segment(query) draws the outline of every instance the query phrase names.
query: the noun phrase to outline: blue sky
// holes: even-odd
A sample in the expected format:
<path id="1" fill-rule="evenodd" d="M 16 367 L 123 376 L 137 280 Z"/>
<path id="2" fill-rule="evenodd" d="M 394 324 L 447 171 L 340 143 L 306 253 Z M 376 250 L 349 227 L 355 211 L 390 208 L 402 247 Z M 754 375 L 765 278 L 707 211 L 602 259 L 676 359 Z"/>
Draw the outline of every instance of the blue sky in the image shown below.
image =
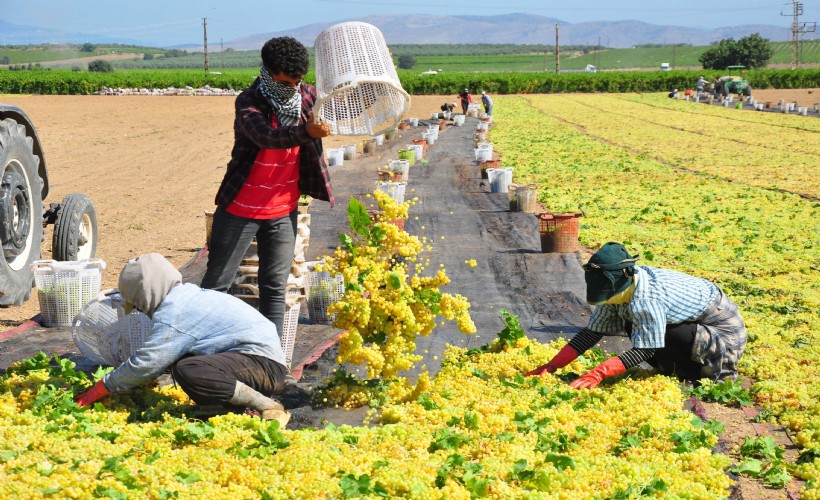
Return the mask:
<path id="1" fill-rule="evenodd" d="M 226 0 L 219 1 L 185 0 L 0 0 L 0 20 L 10 23 L 62 30 L 68 32 L 132 38 L 166 46 L 179 44 L 200 43 L 202 39 L 202 18 L 207 18 L 209 42 L 229 41 L 253 34 L 277 32 L 310 24 L 354 19 L 376 14 L 497 15 L 517 12 L 552 17 L 570 23 L 594 21 L 637 20 L 654 24 L 693 27 L 705 29 L 746 24 L 764 24 L 789 27 L 792 18 L 780 15 L 792 13 L 792 3 L 784 1 L 749 0 L 670 2 L 639 0 L 405 0 L 310 0 L 288 1 Z M 820 21 L 818 0 L 803 0 L 804 12 L 801 21 Z M 6 43 L 28 43 L 18 39 Z"/>

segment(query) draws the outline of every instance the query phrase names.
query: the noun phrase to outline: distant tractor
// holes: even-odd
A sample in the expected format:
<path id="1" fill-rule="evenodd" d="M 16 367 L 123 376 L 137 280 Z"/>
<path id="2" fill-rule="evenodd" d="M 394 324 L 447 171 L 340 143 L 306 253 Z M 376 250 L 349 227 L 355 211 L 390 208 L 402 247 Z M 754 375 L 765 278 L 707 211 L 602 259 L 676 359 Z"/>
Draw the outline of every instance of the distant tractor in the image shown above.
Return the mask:
<path id="1" fill-rule="evenodd" d="M 44 152 L 33 124 L 27 115 L 18 107 L 0 103 L 0 241 L 2 248 L 0 255 L 0 306 L 20 305 L 30 297 L 34 275 L 30 265 L 41 258 L 41 246 L 46 225 L 53 224 L 52 255 L 55 260 L 62 261 L 77 260 L 94 257 L 98 241 L 96 213 L 91 200 L 82 193 L 68 194 L 60 204 L 52 203 L 47 209 L 44 203 L 49 191 L 48 179 Z"/>
<path id="2" fill-rule="evenodd" d="M 738 76 L 725 76 L 716 79 L 713 83 L 708 86 L 707 90 L 717 96 L 727 97 L 730 94 L 737 94 L 747 97 L 751 96 L 752 89 L 749 82 Z"/>

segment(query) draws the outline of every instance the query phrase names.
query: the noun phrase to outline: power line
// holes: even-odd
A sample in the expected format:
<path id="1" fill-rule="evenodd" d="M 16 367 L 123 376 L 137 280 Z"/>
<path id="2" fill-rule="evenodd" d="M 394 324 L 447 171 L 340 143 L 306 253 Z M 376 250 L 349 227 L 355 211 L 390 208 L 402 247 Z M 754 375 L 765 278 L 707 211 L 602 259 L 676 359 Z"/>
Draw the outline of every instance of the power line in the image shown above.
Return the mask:
<path id="1" fill-rule="evenodd" d="M 792 0 L 792 14 L 785 14 L 781 12 L 781 16 L 786 16 L 791 15 L 793 19 L 791 27 L 791 64 L 792 68 L 800 68 L 801 64 L 800 49 L 802 34 L 816 31 L 816 22 L 806 22 L 800 23 L 799 18 L 803 13 L 803 4 L 796 0 Z"/>

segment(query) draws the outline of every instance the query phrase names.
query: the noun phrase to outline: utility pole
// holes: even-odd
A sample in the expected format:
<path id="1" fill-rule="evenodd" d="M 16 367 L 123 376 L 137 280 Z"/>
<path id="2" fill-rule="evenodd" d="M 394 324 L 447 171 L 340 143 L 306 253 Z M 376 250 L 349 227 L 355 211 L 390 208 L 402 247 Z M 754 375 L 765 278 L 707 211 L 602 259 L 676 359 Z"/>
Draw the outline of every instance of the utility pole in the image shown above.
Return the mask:
<path id="1" fill-rule="evenodd" d="M 560 58 L 559 35 L 559 25 L 557 22 L 555 25 L 555 48 L 556 46 L 555 54 L 556 58 L 555 69 L 556 74 L 560 74 Z"/>
<path id="2" fill-rule="evenodd" d="M 799 46 L 800 46 L 800 38 L 802 34 L 816 31 L 816 22 L 809 22 L 799 23 L 799 16 L 803 14 L 803 4 L 796 0 L 792 0 L 792 14 L 785 14 L 781 13 L 782 16 L 792 15 L 793 19 L 791 29 L 791 68 L 800 68 L 801 62 Z"/>
<path id="3" fill-rule="evenodd" d="M 595 59 L 595 63 L 596 69 L 600 69 L 600 64 L 601 42 L 601 38 L 599 35 L 596 48 Z"/>
<path id="4" fill-rule="evenodd" d="M 203 18 L 203 24 L 204 46 L 204 67 L 206 76 L 209 72 L 208 50 L 207 39 L 207 18 Z"/>

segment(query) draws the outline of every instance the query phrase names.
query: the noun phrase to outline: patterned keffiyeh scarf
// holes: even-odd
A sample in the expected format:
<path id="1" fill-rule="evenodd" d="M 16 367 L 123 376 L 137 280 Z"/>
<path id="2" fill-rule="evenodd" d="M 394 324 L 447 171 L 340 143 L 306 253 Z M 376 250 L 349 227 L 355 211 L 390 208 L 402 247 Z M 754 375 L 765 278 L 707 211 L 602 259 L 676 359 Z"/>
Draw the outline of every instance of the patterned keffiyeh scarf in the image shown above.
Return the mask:
<path id="1" fill-rule="evenodd" d="M 279 121 L 282 126 L 294 126 L 298 124 L 301 115 L 302 97 L 298 87 L 290 87 L 274 81 L 266 68 L 262 66 L 260 74 L 261 80 L 260 91 L 267 99 L 276 114 Z"/>

